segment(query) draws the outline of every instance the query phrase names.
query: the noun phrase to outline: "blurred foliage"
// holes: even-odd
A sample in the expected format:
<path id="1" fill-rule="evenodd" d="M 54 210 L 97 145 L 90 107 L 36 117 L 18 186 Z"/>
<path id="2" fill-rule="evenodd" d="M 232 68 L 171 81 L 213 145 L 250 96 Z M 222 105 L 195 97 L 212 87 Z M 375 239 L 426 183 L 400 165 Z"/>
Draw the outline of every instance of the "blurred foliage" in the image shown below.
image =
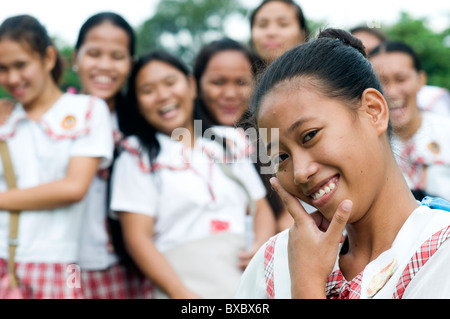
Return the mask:
<path id="1" fill-rule="evenodd" d="M 0 86 L 0 98 L 4 98 L 6 97 L 10 98 L 10 95 L 3 89 L 4 88 Z"/>
<path id="2" fill-rule="evenodd" d="M 72 60 L 73 48 L 67 45 L 63 45 L 59 50 L 65 66 L 65 71 L 62 77 L 60 82 L 60 86 L 63 91 L 67 91 L 68 87 L 75 87 L 79 92 L 80 88 L 80 84 L 79 79 L 77 73 L 72 70 L 73 62 Z"/>
<path id="3" fill-rule="evenodd" d="M 202 45 L 224 35 L 224 26 L 231 15 L 238 15 L 245 16 L 246 11 L 239 0 L 218 1 L 204 0 L 165 0 L 159 2 L 156 11 L 157 13 L 143 24 L 137 31 L 137 51 L 138 55 L 155 48 L 163 48 L 176 55 L 186 62 L 190 64 L 198 50 Z"/>
<path id="4" fill-rule="evenodd" d="M 242 4 L 242 0 L 217 1 L 203 0 L 164 0 L 159 3 L 155 15 L 151 17 L 136 29 L 137 41 L 137 54 L 139 55 L 152 49 L 159 48 L 165 49 L 177 56 L 181 57 L 186 63 L 191 64 L 193 59 L 202 45 L 225 35 L 224 26 L 230 22 L 229 18 L 236 15 L 244 19 L 248 19 L 248 10 Z M 382 31 L 386 33 L 390 39 L 404 41 L 415 49 L 422 61 L 422 65 L 428 76 L 428 84 L 440 86 L 450 89 L 450 27 L 442 32 L 435 32 L 427 26 L 428 22 L 425 18 L 419 19 L 414 19 L 404 11 L 396 23 L 383 27 Z M 65 71 L 60 84 L 64 92 L 69 87 L 75 87 L 78 91 L 80 86 L 77 74 L 72 69 L 72 47 L 55 38 L 57 45 L 65 63 Z M 321 26 L 327 26 L 326 21 L 316 21 L 307 19 L 311 37 L 314 37 Z M 8 96 L 6 92 L 0 87 L 0 97 Z"/>

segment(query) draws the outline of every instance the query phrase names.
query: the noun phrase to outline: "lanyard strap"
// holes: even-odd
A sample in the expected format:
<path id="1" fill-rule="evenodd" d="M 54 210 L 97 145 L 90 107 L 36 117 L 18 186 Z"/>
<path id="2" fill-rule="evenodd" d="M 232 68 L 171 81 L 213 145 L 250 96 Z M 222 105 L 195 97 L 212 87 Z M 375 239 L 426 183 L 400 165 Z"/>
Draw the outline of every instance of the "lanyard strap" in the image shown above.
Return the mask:
<path id="1" fill-rule="evenodd" d="M 15 258 L 15 253 L 17 245 L 19 217 L 20 211 L 10 211 L 9 244 L 9 248 L 8 269 L 10 276 L 10 289 L 15 288 L 18 284 L 18 280 L 16 276 L 14 268 L 15 264 L 14 260 Z M 12 189 L 16 188 L 16 180 L 13 167 L 8 148 L 6 141 L 0 141 L 0 154 L 3 165 L 5 179 L 8 186 L 8 189 Z"/>

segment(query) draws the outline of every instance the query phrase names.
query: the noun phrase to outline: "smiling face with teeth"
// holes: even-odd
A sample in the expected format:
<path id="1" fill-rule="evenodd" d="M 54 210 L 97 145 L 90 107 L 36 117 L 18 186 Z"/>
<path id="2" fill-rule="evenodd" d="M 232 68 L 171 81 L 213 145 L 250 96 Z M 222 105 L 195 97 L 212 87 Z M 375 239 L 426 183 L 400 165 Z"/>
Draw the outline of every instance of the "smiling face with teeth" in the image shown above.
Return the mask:
<path id="1" fill-rule="evenodd" d="M 412 58 L 407 53 L 394 51 L 390 52 L 378 53 L 369 60 L 377 73 L 383 86 L 383 89 L 389 102 L 390 116 L 391 123 L 396 134 L 407 139 L 411 137 L 421 125 L 420 111 L 417 105 L 417 95 L 419 91 L 426 82 L 426 78 L 424 72 L 416 70 Z"/>
<path id="2" fill-rule="evenodd" d="M 325 97 L 314 88 L 306 84 L 300 86 L 283 83 L 270 91 L 262 101 L 257 118 L 258 128 L 266 128 L 269 133 L 265 141 L 271 161 L 278 163 L 276 175 L 286 190 L 303 201 L 319 209 L 327 219 L 331 217 L 342 200 L 351 199 L 354 203 L 354 211 L 366 211 L 377 195 L 373 185 L 382 185 L 384 176 L 380 163 L 384 161 L 379 142 L 379 135 L 373 125 L 364 125 L 372 120 L 365 108 L 358 108 L 357 110 L 338 99 Z M 382 99 L 378 91 L 371 90 L 367 96 Z M 272 128 L 279 128 L 279 136 L 272 137 L 270 133 Z M 383 139 L 388 143 L 386 135 Z"/>
<path id="3" fill-rule="evenodd" d="M 170 64 L 157 60 L 153 60 L 141 68 L 136 77 L 136 94 L 138 106 L 141 113 L 148 122 L 157 130 L 165 134 L 170 136 L 175 128 L 186 128 L 191 132 L 191 136 L 194 136 L 193 117 L 194 100 L 196 95 L 196 89 L 195 82 L 192 76 L 187 76 Z"/>
<path id="4" fill-rule="evenodd" d="M 106 21 L 89 30 L 82 45 L 76 54 L 74 60 L 77 66 L 83 93 L 94 95 L 107 101 L 108 105 L 113 109 L 114 98 L 124 85 L 130 72 L 132 59 L 129 50 L 129 37 L 124 30 L 108 21 Z"/>

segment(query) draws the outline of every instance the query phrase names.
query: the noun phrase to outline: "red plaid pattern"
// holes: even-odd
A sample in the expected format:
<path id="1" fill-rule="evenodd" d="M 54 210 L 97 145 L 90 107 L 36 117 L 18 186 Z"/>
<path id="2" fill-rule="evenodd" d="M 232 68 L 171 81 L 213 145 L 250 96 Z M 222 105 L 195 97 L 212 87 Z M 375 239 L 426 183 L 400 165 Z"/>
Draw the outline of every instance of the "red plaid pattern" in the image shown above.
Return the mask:
<path id="1" fill-rule="evenodd" d="M 268 299 L 274 299 L 275 295 L 274 282 L 274 256 L 275 246 L 276 240 L 278 236 L 274 236 L 267 244 L 265 248 L 264 257 L 264 273 L 266 285 L 266 290 Z"/>
<path id="2" fill-rule="evenodd" d="M 72 272 L 73 264 L 49 263 L 16 263 L 15 268 L 19 283 L 20 289 L 24 299 L 85 299 L 83 290 L 76 285 L 76 273 Z M 0 278 L 6 275 L 8 272 L 7 260 L 0 258 Z M 71 281 L 74 277 L 75 281 Z"/>
<path id="3" fill-rule="evenodd" d="M 116 264 L 104 270 L 88 271 L 81 271 L 82 285 L 86 298 L 91 299 L 126 299 L 126 282 L 125 271 L 121 265 Z"/>
<path id="4" fill-rule="evenodd" d="M 120 264 L 116 264 L 104 270 L 94 271 L 82 271 L 82 286 L 86 299 L 153 299 L 153 288 L 149 281 L 136 270 L 126 267 Z"/>
<path id="5" fill-rule="evenodd" d="M 431 238 L 424 242 L 417 252 L 413 256 L 408 264 L 404 270 L 401 276 L 397 285 L 397 289 L 394 293 L 392 299 L 401 299 L 407 287 L 411 281 L 417 273 L 426 263 L 434 254 L 440 247 L 450 236 L 450 225 L 434 234 Z"/>
<path id="6" fill-rule="evenodd" d="M 154 286 L 150 280 L 143 275 L 136 269 L 130 266 L 131 267 L 126 267 L 126 280 L 128 299 L 155 299 L 154 294 Z"/>
<path id="7" fill-rule="evenodd" d="M 337 270 L 330 274 L 327 280 L 326 287 L 326 295 L 328 299 L 359 299 L 361 295 L 361 288 L 362 272 L 357 275 L 352 281 L 348 282 L 345 279 L 341 271 Z"/>

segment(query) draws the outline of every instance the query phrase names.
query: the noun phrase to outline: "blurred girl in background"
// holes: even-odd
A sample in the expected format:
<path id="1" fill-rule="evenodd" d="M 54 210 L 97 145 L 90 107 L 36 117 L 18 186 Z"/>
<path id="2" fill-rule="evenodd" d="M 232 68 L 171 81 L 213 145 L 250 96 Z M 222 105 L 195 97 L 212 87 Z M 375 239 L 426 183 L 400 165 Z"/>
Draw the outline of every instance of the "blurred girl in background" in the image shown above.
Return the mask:
<path id="1" fill-rule="evenodd" d="M 117 147 L 122 135 L 119 128 L 116 110 L 117 106 L 125 103 L 123 90 L 132 67 L 135 48 L 135 37 L 133 29 L 124 18 L 114 12 L 102 12 L 89 17 L 81 27 L 75 48 L 73 59 L 74 63 L 73 68 L 78 74 L 81 85 L 81 93 L 94 95 L 104 100 L 107 104 L 110 112 L 108 117 L 111 121 L 112 125 L 115 147 Z M 109 196 L 108 192 L 110 173 L 110 168 L 98 171 L 89 189 L 88 200 L 83 221 L 83 230 L 81 239 L 80 264 L 86 297 L 94 299 L 104 299 L 141 298 L 145 296 L 145 288 L 144 279 L 132 265 L 123 263 L 112 244 L 111 239 L 110 226 L 113 231 L 118 231 L 117 223 L 108 218 L 109 206 Z"/>
<path id="2" fill-rule="evenodd" d="M 450 201 L 450 118 L 438 115 L 433 112 L 422 112 L 418 105 L 417 100 L 418 93 L 426 82 L 426 76 L 423 70 L 418 56 L 410 46 L 402 42 L 388 41 L 382 43 L 370 52 L 370 61 L 378 75 L 389 103 L 389 111 L 391 124 L 394 132 L 392 143 L 400 166 L 410 187 L 419 201 L 426 195 L 438 196 Z"/>
<path id="3" fill-rule="evenodd" d="M 214 136 L 225 143 L 214 140 L 203 132 L 196 132 L 194 122 L 194 102 L 197 90 L 194 79 L 185 65 L 176 58 L 163 51 L 155 51 L 140 57 L 132 72 L 129 84 L 128 103 L 123 115 L 124 122 L 123 131 L 127 137 L 122 144 L 123 149 L 113 169 L 111 209 L 119 213 L 128 250 L 143 273 L 161 290 L 171 298 L 222 297 L 232 297 L 241 272 L 260 245 L 274 233 L 270 208 L 264 197 L 265 190 L 253 165 L 245 161 L 226 163 L 227 157 L 224 150 L 233 150 L 232 159 L 241 159 L 242 136 L 233 128 L 227 131 L 219 130 Z M 248 206 L 254 200 L 256 205 L 254 237 L 249 248 L 251 253 L 244 259 L 239 259 L 239 252 L 244 248 L 241 242 L 223 240 L 209 249 L 201 248 L 216 241 L 218 233 L 242 237 L 245 232 L 245 217 Z M 170 263 L 165 254 L 173 249 L 190 244 L 196 250 L 184 262 Z M 175 269 L 196 261 L 204 270 L 191 285 Z M 225 276 L 220 267 L 213 267 L 208 261 L 231 265 L 233 277 Z M 222 164 L 226 165 L 247 189 L 248 195 L 240 185 L 226 174 Z M 213 280 L 206 280 L 207 292 L 200 288 L 211 271 Z M 183 137 L 181 141 L 172 139 L 173 135 Z M 231 255 L 221 255 L 230 250 L 235 250 Z M 232 139 L 225 140 L 224 136 Z"/>
<path id="4" fill-rule="evenodd" d="M 0 138 L 8 143 L 17 182 L 17 189 L 7 190 L 2 165 L 0 203 L 0 276 L 4 276 L 7 270 L 8 252 L 9 210 L 21 211 L 19 220 L 15 270 L 19 281 L 19 286 L 24 298 L 84 298 L 78 266 L 80 245 L 85 207 L 88 203 L 86 195 L 97 171 L 110 165 L 113 153 L 113 141 L 108 109 L 104 101 L 93 96 L 64 94 L 58 87 L 58 81 L 62 71 L 62 65 L 58 53 L 44 27 L 33 17 L 26 15 L 7 18 L 0 27 L 0 85 L 18 102 L 5 124 L 0 127 Z"/>
<path id="5" fill-rule="evenodd" d="M 250 42 L 250 46 L 258 61 L 254 64 L 254 71 L 256 75 L 263 70 L 279 56 L 291 48 L 306 41 L 309 35 L 306 19 L 300 6 L 291 0 L 264 0 L 252 13 L 250 17 L 251 38 Z"/>

